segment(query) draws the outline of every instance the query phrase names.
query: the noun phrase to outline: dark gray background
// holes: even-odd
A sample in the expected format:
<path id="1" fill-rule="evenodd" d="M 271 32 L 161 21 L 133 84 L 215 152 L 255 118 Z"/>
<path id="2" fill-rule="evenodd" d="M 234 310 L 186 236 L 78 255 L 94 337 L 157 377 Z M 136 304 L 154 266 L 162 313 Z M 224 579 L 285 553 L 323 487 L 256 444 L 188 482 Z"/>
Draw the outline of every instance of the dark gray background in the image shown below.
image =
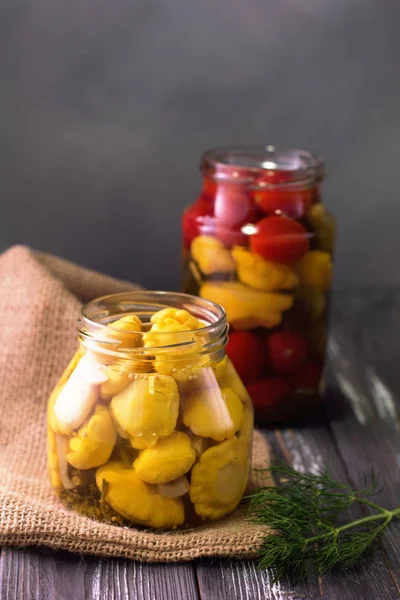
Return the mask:
<path id="1" fill-rule="evenodd" d="M 205 147 L 227 143 L 266 143 L 302 147 L 322 153 L 327 158 L 329 177 L 325 185 L 325 200 L 339 221 L 336 282 L 339 287 L 400 282 L 399 192 L 400 88 L 400 0 L 0 0 L 0 34 L 1 196 L 0 243 L 3 248 L 13 243 L 25 243 L 153 288 L 174 288 L 179 283 L 180 215 L 182 208 L 193 200 L 199 187 L 198 156 Z"/>

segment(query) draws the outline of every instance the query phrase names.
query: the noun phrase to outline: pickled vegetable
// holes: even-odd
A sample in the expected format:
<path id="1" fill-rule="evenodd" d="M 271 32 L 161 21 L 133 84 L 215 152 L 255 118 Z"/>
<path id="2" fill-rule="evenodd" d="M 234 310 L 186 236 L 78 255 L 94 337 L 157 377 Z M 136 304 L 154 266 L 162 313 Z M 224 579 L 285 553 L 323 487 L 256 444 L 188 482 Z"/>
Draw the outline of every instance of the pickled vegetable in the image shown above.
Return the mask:
<path id="1" fill-rule="evenodd" d="M 293 301 L 292 295 L 272 292 L 262 292 L 251 288 L 237 282 L 228 282 L 216 283 L 206 282 L 200 289 L 200 296 L 222 305 L 226 311 L 228 321 L 237 329 L 249 329 L 260 327 L 273 328 L 281 323 L 283 316 L 283 312 L 291 308 Z"/>
<path id="2" fill-rule="evenodd" d="M 143 324 L 136 315 L 130 314 L 104 326 L 103 330 L 96 329 L 97 343 L 91 337 L 89 350 L 82 345 L 65 372 L 50 398 L 48 412 L 48 464 L 51 483 L 64 503 L 85 515 L 119 524 L 131 524 L 158 529 L 168 529 L 197 524 L 199 519 L 214 519 L 232 512 L 240 501 L 247 482 L 251 448 L 252 418 L 251 402 L 230 361 L 223 353 L 223 342 L 208 334 L 206 324 L 184 308 L 179 309 L 171 307 L 154 312 Z M 224 336 L 226 327 L 222 321 L 220 335 Z M 115 349 L 116 339 L 120 348 L 119 354 Z"/>
<path id="3" fill-rule="evenodd" d="M 226 352 L 252 397 L 260 423 L 288 421 L 313 409 L 318 396 L 325 357 L 330 293 L 332 282 L 332 256 L 336 223 L 322 203 L 319 185 L 323 177 L 323 163 L 320 158 L 300 150 L 277 150 L 273 147 L 256 147 L 218 148 L 205 153 L 202 158 L 201 168 L 207 184 L 207 217 L 197 222 L 196 235 L 192 236 L 190 250 L 184 256 L 184 290 L 220 304 L 225 308 L 231 332 Z M 218 375 L 218 383 L 224 387 L 230 387 L 227 375 Z"/>
<path id="4" fill-rule="evenodd" d="M 195 238 L 191 245 L 191 252 L 194 259 L 197 263 L 200 269 L 204 274 L 209 275 L 219 272 L 225 272 L 230 273 L 235 270 L 235 263 L 229 251 L 225 248 L 224 244 L 217 239 L 211 236 L 202 235 Z"/>
<path id="5" fill-rule="evenodd" d="M 155 436 L 162 437 L 170 435 L 175 428 L 179 409 L 179 398 L 178 387 L 174 379 L 167 375 L 151 374 L 147 375 L 137 375 L 135 380 L 126 388 L 112 399 L 110 407 L 111 412 L 119 427 L 129 436 L 138 436 L 149 433 Z"/>
<path id="6" fill-rule="evenodd" d="M 253 251 L 261 256 L 266 260 L 283 264 L 292 264 L 301 259 L 309 249 L 309 241 L 306 229 L 298 222 L 285 216 L 271 216 L 260 221 L 257 225 L 257 231 L 250 237 L 250 245 Z"/>
<path id="7" fill-rule="evenodd" d="M 156 486 L 151 486 L 141 480 L 133 469 L 125 468 L 121 463 L 111 462 L 96 471 L 96 483 L 100 491 L 105 489 L 104 498 L 116 512 L 128 520 L 135 523 L 159 529 L 164 529 L 179 526 L 184 522 L 184 508 L 181 499 L 168 498 L 160 494 Z"/>
<path id="8" fill-rule="evenodd" d="M 195 462 L 196 454 L 192 447 L 190 439 L 184 432 L 174 432 L 169 436 L 160 440 L 152 448 L 144 449 L 134 463 L 134 469 L 140 478 L 148 483 L 157 484 L 164 484 L 169 483 L 187 473 L 191 468 Z"/>
<path id="9" fill-rule="evenodd" d="M 222 517 L 236 508 L 244 492 L 246 486 L 249 466 L 248 456 L 239 439 L 235 437 L 205 451 L 192 471 L 190 491 L 190 497 L 196 512 L 200 517 L 214 520 Z"/>

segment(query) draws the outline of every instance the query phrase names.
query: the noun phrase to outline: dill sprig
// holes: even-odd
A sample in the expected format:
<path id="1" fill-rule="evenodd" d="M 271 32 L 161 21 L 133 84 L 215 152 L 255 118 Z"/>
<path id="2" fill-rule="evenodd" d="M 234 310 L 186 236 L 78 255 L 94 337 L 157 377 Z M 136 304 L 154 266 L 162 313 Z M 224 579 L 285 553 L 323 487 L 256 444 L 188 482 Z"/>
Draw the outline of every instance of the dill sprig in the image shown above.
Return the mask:
<path id="1" fill-rule="evenodd" d="M 266 537 L 260 550 L 259 559 L 260 568 L 273 567 L 275 580 L 287 576 L 299 582 L 305 579 L 310 565 L 318 574 L 324 574 L 335 568 L 347 568 L 355 564 L 363 554 L 370 550 L 373 543 L 386 529 L 392 520 L 400 517 L 400 506 L 390 511 L 368 499 L 380 492 L 375 476 L 372 471 L 369 484 L 365 475 L 362 489 L 353 490 L 348 486 L 335 480 L 326 472 L 318 474 L 301 473 L 286 464 L 282 464 L 265 469 L 277 478 L 279 485 L 262 487 L 249 497 L 250 501 L 248 518 L 254 522 L 270 526 L 275 533 Z M 343 512 L 355 503 L 373 509 L 373 513 L 343 524 L 341 520 Z"/>

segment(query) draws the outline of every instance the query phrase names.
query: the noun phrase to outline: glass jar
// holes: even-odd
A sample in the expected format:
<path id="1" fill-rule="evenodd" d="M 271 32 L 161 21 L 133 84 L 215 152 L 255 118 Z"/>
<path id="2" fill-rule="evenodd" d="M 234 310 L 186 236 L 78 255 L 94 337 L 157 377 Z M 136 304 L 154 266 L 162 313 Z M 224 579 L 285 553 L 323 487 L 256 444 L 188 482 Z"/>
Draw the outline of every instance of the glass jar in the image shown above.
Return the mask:
<path id="1" fill-rule="evenodd" d="M 48 409 L 48 460 L 51 482 L 63 501 L 72 508 L 91 517 L 125 525 L 135 524 L 160 530 L 193 525 L 223 517 L 235 509 L 245 490 L 249 473 L 253 423 L 253 410 L 249 396 L 225 353 L 228 331 L 224 310 L 213 302 L 183 294 L 160 292 L 137 291 L 106 296 L 92 301 L 82 309 L 79 333 L 79 348 L 50 397 Z"/>
<path id="2" fill-rule="evenodd" d="M 231 329 L 227 349 L 227 353 L 251 396 L 255 410 L 256 421 L 263 423 L 287 422 L 302 416 L 315 406 L 319 398 L 327 335 L 335 224 L 334 219 L 322 204 L 320 186 L 324 176 L 324 164 L 321 158 L 302 150 L 278 150 L 272 146 L 214 148 L 204 153 L 201 160 L 203 187 L 199 197 L 183 214 L 183 290 L 221 304 L 225 309 Z"/>

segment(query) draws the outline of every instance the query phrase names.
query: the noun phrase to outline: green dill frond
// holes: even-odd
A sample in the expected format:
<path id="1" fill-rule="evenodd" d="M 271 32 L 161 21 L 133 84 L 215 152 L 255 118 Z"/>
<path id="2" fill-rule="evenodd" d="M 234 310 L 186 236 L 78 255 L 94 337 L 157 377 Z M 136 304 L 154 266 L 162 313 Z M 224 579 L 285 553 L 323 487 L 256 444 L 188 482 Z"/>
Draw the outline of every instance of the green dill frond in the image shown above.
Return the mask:
<path id="1" fill-rule="evenodd" d="M 304 579 L 309 565 L 319 574 L 324 574 L 335 568 L 348 568 L 357 562 L 372 546 L 374 542 L 386 529 L 392 519 L 400 517 L 400 507 L 390 511 L 368 500 L 379 492 L 378 482 L 372 470 L 370 477 L 363 477 L 363 486 L 357 490 L 353 490 L 347 485 L 334 480 L 327 471 L 316 474 L 301 473 L 284 463 L 267 469 L 277 482 L 277 487 L 271 486 L 262 487 L 250 496 L 248 518 L 254 522 L 268 525 L 276 533 L 266 536 L 259 553 L 259 568 L 272 568 L 276 580 L 286 576 L 297 581 Z M 355 504 L 359 504 L 374 510 L 374 513 L 344 524 L 340 520 L 345 510 Z"/>

